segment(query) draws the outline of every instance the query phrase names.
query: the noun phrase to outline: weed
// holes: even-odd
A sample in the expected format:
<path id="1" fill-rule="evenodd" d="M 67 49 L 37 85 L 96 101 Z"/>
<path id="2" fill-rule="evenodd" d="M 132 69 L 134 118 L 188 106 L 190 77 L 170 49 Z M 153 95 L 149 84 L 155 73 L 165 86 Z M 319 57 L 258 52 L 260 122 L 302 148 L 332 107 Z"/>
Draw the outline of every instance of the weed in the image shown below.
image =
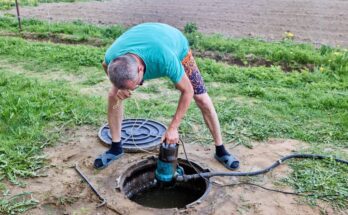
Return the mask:
<path id="1" fill-rule="evenodd" d="M 184 27 L 184 33 L 187 33 L 188 34 L 197 32 L 198 28 L 196 24 L 191 22 L 187 23 Z"/>
<path id="2" fill-rule="evenodd" d="M 22 193 L 13 196 L 9 198 L 6 198 L 0 199 L 0 214 L 16 214 L 27 211 L 28 210 L 35 207 L 38 203 L 39 202 L 31 197 L 31 193 Z"/>

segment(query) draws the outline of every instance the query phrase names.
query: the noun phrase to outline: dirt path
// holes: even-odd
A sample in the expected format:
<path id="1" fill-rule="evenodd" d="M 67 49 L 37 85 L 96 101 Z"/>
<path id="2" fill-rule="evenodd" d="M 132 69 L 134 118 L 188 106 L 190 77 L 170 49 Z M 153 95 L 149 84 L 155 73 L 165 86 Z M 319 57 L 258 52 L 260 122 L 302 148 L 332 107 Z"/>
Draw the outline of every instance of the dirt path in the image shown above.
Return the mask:
<path id="1" fill-rule="evenodd" d="M 33 197 L 41 201 L 39 206 L 26 214 L 118 214 L 105 207 L 97 209 L 95 207 L 99 202 L 97 198 L 87 185 L 83 183 L 72 167 L 77 161 L 82 170 L 105 198 L 107 198 L 110 206 L 121 214 L 239 214 L 280 214 L 284 215 L 305 214 L 318 214 L 322 212 L 326 214 L 336 214 L 331 208 L 321 204 L 317 207 L 311 207 L 304 203 L 297 197 L 266 191 L 259 188 L 245 185 L 241 186 L 223 187 L 213 186 L 207 197 L 199 204 L 191 208 L 179 211 L 171 209 L 163 210 L 145 208 L 134 203 L 124 197 L 119 191 L 115 190 L 116 180 L 125 169 L 149 155 L 144 153 L 127 154 L 102 171 L 95 171 L 92 166 L 93 161 L 97 155 L 106 150 L 96 137 L 98 128 L 84 127 L 68 131 L 59 145 L 45 149 L 50 167 L 42 173 L 48 176 L 28 179 L 26 188 L 8 185 L 12 194 L 18 193 L 29 190 L 33 193 Z M 281 156 L 290 153 L 304 145 L 300 142 L 291 140 L 273 139 L 266 143 L 254 143 L 254 149 L 248 149 L 242 146 L 231 149 L 240 158 L 242 165 L 240 171 L 248 171 L 262 168 L 269 165 Z M 225 169 L 213 159 L 213 147 L 190 144 L 186 144 L 189 158 L 194 161 L 206 167 L 216 171 L 225 171 Z M 283 187 L 275 186 L 273 182 L 287 175 L 290 171 L 287 165 L 283 165 L 273 172 L 253 179 L 255 183 L 271 188 L 291 191 L 290 187 Z M 216 183 L 237 183 L 241 178 L 213 178 Z M 184 157 L 182 151 L 178 157 Z"/>
<path id="2" fill-rule="evenodd" d="M 193 22 L 197 24 L 201 32 L 208 33 L 220 33 L 227 36 L 240 37 L 259 37 L 271 40 L 278 40 L 282 38 L 286 30 L 295 33 L 295 39 L 299 41 L 308 41 L 314 43 L 337 45 L 348 47 L 348 1 L 344 0 L 247 0 L 243 1 L 231 0 L 195 0 L 191 1 L 181 0 L 156 1 L 150 0 L 131 1 L 123 0 L 111 0 L 109 1 L 104 1 L 69 3 L 42 4 L 38 7 L 22 8 L 20 13 L 25 17 L 33 17 L 55 21 L 80 19 L 88 22 L 102 24 L 115 24 L 120 23 L 129 26 L 139 23 L 152 21 L 168 23 L 182 29 L 185 24 L 189 22 Z"/>

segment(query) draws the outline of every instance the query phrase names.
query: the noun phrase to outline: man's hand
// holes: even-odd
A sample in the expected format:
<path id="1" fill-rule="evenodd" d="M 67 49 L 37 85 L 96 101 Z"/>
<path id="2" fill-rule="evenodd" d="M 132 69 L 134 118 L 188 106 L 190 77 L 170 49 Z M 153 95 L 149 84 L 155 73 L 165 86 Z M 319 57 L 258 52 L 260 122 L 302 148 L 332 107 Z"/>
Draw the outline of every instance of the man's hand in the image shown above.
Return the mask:
<path id="1" fill-rule="evenodd" d="M 117 99 L 123 100 L 130 97 L 132 94 L 133 93 L 129 90 L 118 90 L 117 95 L 116 94 Z"/>
<path id="2" fill-rule="evenodd" d="M 179 136 L 178 129 L 174 128 L 169 128 L 165 133 L 163 137 L 162 138 L 162 142 L 164 141 L 168 144 L 175 144 L 179 142 Z"/>

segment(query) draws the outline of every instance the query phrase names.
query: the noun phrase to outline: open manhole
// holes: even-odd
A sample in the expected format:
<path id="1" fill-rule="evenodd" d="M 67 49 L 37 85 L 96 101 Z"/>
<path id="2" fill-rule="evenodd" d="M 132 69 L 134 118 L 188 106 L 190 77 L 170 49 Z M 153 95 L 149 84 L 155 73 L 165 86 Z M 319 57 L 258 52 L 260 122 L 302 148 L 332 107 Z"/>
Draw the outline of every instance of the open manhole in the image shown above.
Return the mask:
<path id="1" fill-rule="evenodd" d="M 201 201 L 208 193 L 210 189 L 210 184 L 208 179 L 199 178 L 195 180 L 191 180 L 187 182 L 176 182 L 175 184 L 168 186 L 162 186 L 156 182 L 155 173 L 157 158 L 151 157 L 140 162 L 128 168 L 124 174 L 120 178 L 119 183 L 119 187 L 122 193 L 129 199 L 145 207 L 158 208 L 184 208 Z M 184 170 L 185 174 L 193 174 L 197 172 L 195 171 L 206 172 L 210 170 L 208 170 L 191 161 L 192 166 L 185 160 L 178 158 L 178 163 Z"/>
<path id="2" fill-rule="evenodd" d="M 166 130 L 166 126 L 161 123 L 157 121 L 146 119 L 124 119 L 122 122 L 121 137 L 123 145 L 124 152 L 141 152 L 145 150 L 153 150 L 157 148 L 161 142 L 161 138 Z M 98 136 L 103 143 L 110 146 L 112 142 L 112 140 L 109 125 L 105 124 L 99 129 Z"/>

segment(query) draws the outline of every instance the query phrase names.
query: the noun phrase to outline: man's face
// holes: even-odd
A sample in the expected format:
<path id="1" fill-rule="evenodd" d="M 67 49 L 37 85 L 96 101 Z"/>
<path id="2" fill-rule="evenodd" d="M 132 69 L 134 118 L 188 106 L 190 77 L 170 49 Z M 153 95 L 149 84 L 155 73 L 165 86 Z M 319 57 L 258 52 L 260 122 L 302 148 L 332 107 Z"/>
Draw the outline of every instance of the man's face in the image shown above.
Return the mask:
<path id="1" fill-rule="evenodd" d="M 143 71 L 138 71 L 138 78 L 134 81 L 128 80 L 130 81 L 126 81 L 125 85 L 125 89 L 133 91 L 134 90 L 143 84 Z"/>

